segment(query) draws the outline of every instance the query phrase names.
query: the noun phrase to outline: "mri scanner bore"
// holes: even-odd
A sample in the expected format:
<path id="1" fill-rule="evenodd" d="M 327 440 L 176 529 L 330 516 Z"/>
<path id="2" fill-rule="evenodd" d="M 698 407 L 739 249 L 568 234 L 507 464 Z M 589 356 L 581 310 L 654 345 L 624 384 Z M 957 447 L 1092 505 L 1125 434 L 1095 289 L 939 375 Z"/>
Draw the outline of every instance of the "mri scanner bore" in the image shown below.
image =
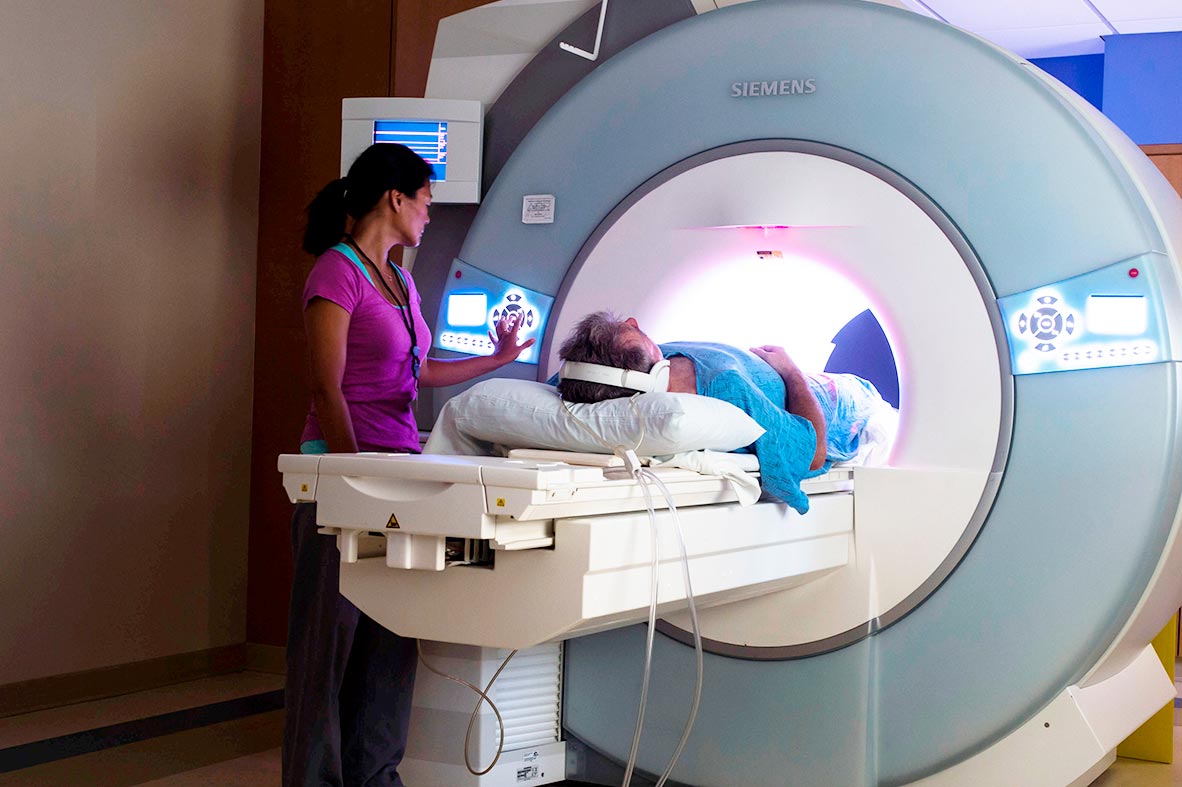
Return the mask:
<path id="1" fill-rule="evenodd" d="M 876 560 L 851 563 L 840 578 L 774 602 L 754 600 L 719 613 L 703 610 L 703 628 L 715 649 L 729 641 L 749 656 L 774 657 L 833 649 L 901 615 L 947 574 L 976 534 L 994 491 L 989 477 L 1005 458 L 1011 404 L 1004 397 L 996 323 L 980 293 L 980 280 L 960 252 L 966 245 L 912 187 L 870 162 L 816 143 L 766 141 L 725 146 L 683 160 L 635 190 L 601 228 L 593 248 L 585 249 L 576 276 L 564 294 L 555 332 L 561 337 L 585 307 L 602 304 L 603 293 L 611 293 L 612 307 L 633 313 L 658 341 L 719 333 L 726 342 L 748 347 L 770 341 L 788 345 L 804 369 L 844 372 L 876 367 L 900 370 L 897 383 L 890 374 L 882 387 L 897 386 L 902 424 L 890 463 L 897 471 L 891 484 L 901 490 L 904 477 L 923 488 L 922 472 L 940 468 L 927 482 L 942 487 L 938 499 L 927 495 L 931 509 L 916 504 L 913 493 L 867 503 L 887 522 L 909 522 L 907 539 L 923 545 L 909 550 L 880 550 Z M 843 353 L 853 368 L 833 367 L 833 340 L 870 309 L 870 337 L 879 323 L 886 341 L 867 342 L 869 353 Z M 696 194 L 727 194 L 708 224 L 690 224 L 703 215 Z M 900 539 L 897 524 L 878 535 L 870 518 L 856 532 L 859 539 Z M 941 359 L 939 364 L 912 364 L 911 354 Z M 768 605 L 786 602 L 789 609 L 767 616 Z M 912 336 L 899 336 L 908 321 L 916 323 Z M 767 248 L 780 250 L 780 257 L 762 259 Z M 918 286 L 898 287 L 901 278 L 912 278 Z M 725 220 L 732 216 L 747 217 L 743 225 Z"/>
<path id="2" fill-rule="evenodd" d="M 1094 109 L 1020 59 L 935 21 L 860 0 L 760 0 L 700 14 L 672 1 L 614 15 L 615 33 L 635 42 L 561 87 L 552 79 L 557 46 L 543 48 L 487 110 L 489 117 L 530 119 L 488 126 L 486 150 L 510 150 L 487 168 L 479 210 L 435 215 L 454 235 L 424 244 L 414 268 L 439 334 L 468 327 L 516 293 L 538 317 L 537 364 L 513 364 L 492 392 L 450 391 L 423 406 L 438 415 L 431 441 L 478 446 L 512 439 L 495 428 L 513 402 L 529 404 L 532 424 L 561 432 L 564 416 L 534 394 L 555 370 L 558 345 L 581 315 L 606 307 L 636 317 L 656 342 L 696 337 L 737 345 L 784 344 L 805 369 L 861 364 L 896 380 L 900 428 L 888 466 L 855 468 L 810 486 L 807 516 L 770 500 L 743 507 L 725 477 L 670 469 L 666 479 L 680 512 L 705 651 L 700 713 L 672 778 L 687 785 L 1087 784 L 1110 763 L 1116 744 L 1173 695 L 1173 685 L 1147 648 L 1181 595 L 1178 322 L 1182 316 L 1181 201 L 1136 147 Z M 535 454 L 504 457 L 284 457 L 285 483 L 293 497 L 312 495 L 342 547 L 341 592 L 399 634 L 458 644 L 439 647 L 479 671 L 498 648 L 533 647 L 549 686 L 545 733 L 508 723 L 501 768 L 533 785 L 566 778 L 589 781 L 629 760 L 643 672 L 646 616 L 650 559 L 642 493 L 604 461 L 586 466 Z M 662 773 L 689 713 L 696 666 L 684 591 L 670 564 L 677 546 L 662 535 L 657 629 L 639 772 Z M 472 714 L 423 683 L 406 766 L 419 784 L 469 784 L 456 757 L 434 747 Z M 690 405 L 676 398 L 641 414 L 666 448 L 685 436 Z M 811 78 L 813 92 L 732 96 L 731 83 Z M 447 540 L 484 546 L 492 560 L 447 565 Z M 553 223 L 522 223 L 523 197 L 551 196 Z M 870 323 L 879 350 L 857 359 L 844 336 Z M 437 96 L 463 98 L 464 80 L 432 75 Z M 555 39 L 584 40 L 574 24 Z M 670 527 L 668 511 L 657 510 L 658 531 Z M 448 329 L 450 295 L 462 297 Z"/>

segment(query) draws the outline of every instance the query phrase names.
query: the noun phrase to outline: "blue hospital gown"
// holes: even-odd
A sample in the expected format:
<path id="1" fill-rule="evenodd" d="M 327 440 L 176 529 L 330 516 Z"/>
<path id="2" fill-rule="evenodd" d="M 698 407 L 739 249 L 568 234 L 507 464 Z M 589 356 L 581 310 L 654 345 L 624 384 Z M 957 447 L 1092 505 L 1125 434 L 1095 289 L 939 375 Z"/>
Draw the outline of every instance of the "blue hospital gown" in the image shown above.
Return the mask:
<path id="1" fill-rule="evenodd" d="M 820 405 L 827 429 L 826 464 L 815 472 L 809 469 L 817 446 L 814 426 L 806 419 L 785 411 L 786 391 L 782 378 L 770 365 L 750 352 L 729 345 L 701 342 L 673 342 L 659 346 L 666 357 L 685 356 L 694 363 L 697 380 L 697 393 L 726 401 L 742 409 L 767 431 L 749 448 L 759 458 L 762 487 L 801 513 L 808 512 L 808 499 L 799 486 L 802 479 L 828 471 L 832 462 L 849 460 L 857 454 L 861 431 L 880 398 L 872 384 L 851 374 L 806 374 L 811 390 Z"/>

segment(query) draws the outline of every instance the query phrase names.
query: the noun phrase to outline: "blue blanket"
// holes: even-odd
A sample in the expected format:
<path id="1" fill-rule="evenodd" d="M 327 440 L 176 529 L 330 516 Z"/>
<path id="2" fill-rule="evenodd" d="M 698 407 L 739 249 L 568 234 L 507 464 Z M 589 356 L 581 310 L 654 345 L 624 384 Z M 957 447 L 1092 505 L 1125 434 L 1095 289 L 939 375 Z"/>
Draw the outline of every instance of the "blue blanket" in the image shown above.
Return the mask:
<path id="1" fill-rule="evenodd" d="M 827 428 L 826 452 L 828 461 L 817 471 L 809 470 L 816 448 L 816 432 L 809 420 L 786 411 L 786 390 L 782 378 L 767 363 L 750 352 L 728 345 L 699 342 L 676 342 L 659 346 L 666 357 L 685 356 L 694 362 L 697 379 L 697 393 L 726 401 L 740 408 L 765 428 L 766 432 L 749 448 L 759 458 L 762 487 L 801 513 L 808 511 L 808 499 L 799 486 L 802 479 L 826 472 L 834 461 L 846 461 L 856 456 L 861 431 L 880 397 L 871 383 L 852 375 L 806 375 L 812 392 L 820 405 Z"/>
<path id="2" fill-rule="evenodd" d="M 857 455 L 861 444 L 862 432 L 871 416 L 885 406 L 880 393 L 869 381 L 852 374 L 805 373 L 810 387 L 821 408 L 826 425 L 826 451 L 828 463 L 849 461 Z"/>

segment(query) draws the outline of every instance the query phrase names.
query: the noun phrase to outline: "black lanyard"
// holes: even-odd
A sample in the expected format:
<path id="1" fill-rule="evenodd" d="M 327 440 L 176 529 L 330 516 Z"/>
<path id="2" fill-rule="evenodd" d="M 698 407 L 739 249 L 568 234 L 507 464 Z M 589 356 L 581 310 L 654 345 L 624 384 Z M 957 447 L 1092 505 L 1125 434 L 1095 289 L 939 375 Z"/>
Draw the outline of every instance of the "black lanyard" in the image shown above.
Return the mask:
<path id="1" fill-rule="evenodd" d="M 416 383 L 416 389 L 420 373 L 421 361 L 420 354 L 411 306 L 408 287 L 400 271 L 395 269 L 405 307 L 397 309 L 401 315 L 411 340 L 411 367 L 412 375 Z M 345 239 L 376 272 L 379 280 L 396 307 L 399 299 L 385 279 L 380 268 L 367 255 L 351 235 L 346 235 Z"/>

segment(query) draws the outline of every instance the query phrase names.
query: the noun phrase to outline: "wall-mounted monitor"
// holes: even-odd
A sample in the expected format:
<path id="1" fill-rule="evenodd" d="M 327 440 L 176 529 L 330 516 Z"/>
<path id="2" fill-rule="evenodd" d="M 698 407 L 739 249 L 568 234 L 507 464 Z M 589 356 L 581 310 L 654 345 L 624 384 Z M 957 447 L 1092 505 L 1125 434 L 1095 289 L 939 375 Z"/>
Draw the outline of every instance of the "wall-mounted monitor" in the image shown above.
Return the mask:
<path id="1" fill-rule="evenodd" d="M 480 186 L 483 110 L 480 101 L 465 100 L 402 98 L 349 98 L 342 101 L 341 172 L 343 176 L 357 156 L 373 143 L 401 143 L 418 152 L 435 170 L 435 180 L 432 185 L 433 201 L 437 203 L 478 203 L 480 196 Z"/>

